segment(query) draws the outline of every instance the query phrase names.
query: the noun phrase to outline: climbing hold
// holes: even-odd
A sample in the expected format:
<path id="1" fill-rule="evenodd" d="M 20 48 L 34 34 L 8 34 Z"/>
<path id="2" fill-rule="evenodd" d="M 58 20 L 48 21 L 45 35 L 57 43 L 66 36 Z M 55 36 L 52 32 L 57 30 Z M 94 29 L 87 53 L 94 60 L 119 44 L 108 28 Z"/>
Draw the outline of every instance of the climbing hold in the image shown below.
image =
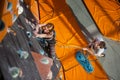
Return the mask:
<path id="1" fill-rule="evenodd" d="M 24 7 L 20 6 L 18 8 L 18 15 L 22 14 L 23 12 L 23 8 Z"/>
<path id="2" fill-rule="evenodd" d="M 29 55 L 29 53 L 27 51 L 19 50 L 16 52 L 19 54 L 20 58 L 22 58 L 27 59 Z"/>
<path id="3" fill-rule="evenodd" d="M 5 25 L 3 21 L 1 19 L 0 22 L 0 31 L 2 31 L 5 27 Z"/>
<path id="4" fill-rule="evenodd" d="M 43 49 L 40 49 L 39 52 L 41 55 L 45 55 L 43 54 L 45 53 Z"/>
<path id="5" fill-rule="evenodd" d="M 31 32 L 27 31 L 26 33 L 29 38 L 33 37 L 32 36 Z"/>
<path id="6" fill-rule="evenodd" d="M 44 64 L 49 64 L 49 60 L 48 59 L 44 57 L 45 58 L 43 58 L 39 61 Z"/>
<path id="7" fill-rule="evenodd" d="M 13 78 L 17 78 L 20 74 L 20 68 L 16 67 L 11 67 L 10 69 L 9 67 L 9 72 L 12 77 Z"/>
<path id="8" fill-rule="evenodd" d="M 8 2 L 7 6 L 7 10 L 10 11 L 12 11 L 12 3 L 10 2 Z"/>

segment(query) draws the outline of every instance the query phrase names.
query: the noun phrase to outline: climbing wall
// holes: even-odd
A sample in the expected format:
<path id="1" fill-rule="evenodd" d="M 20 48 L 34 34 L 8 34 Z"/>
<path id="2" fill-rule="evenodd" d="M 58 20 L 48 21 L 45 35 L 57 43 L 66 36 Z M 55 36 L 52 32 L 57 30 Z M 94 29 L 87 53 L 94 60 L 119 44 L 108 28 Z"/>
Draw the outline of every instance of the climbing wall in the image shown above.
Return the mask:
<path id="1" fill-rule="evenodd" d="M 53 72 L 53 76 L 52 79 L 54 80 L 59 70 L 58 70 L 54 61 L 54 64 L 52 59 L 42 55 L 47 51 L 44 51 L 37 40 L 37 39 L 32 37 L 33 32 L 32 32 L 33 30 L 30 25 L 30 24 L 27 23 L 25 19 L 26 17 L 29 20 L 34 19 L 34 17 L 33 15 L 28 8 L 23 2 L 20 2 L 20 4 L 23 8 L 24 10 L 22 14 L 18 17 L 14 24 L 9 24 L 11 25 L 8 29 L 8 27 L 6 28 L 10 31 L 5 33 L 7 33 L 5 37 L 3 38 L 1 43 L 0 44 L 0 80 L 14 80 L 12 79 L 19 80 L 46 80 L 47 77 L 49 73 L 49 71 Z M 16 67 L 22 70 L 22 76 L 12 77 L 15 76 L 11 74 L 10 70 Z M 48 59 L 48 63 L 45 62 L 44 58 Z M 26 52 L 28 56 L 25 58 L 24 59 L 25 55 Z M 8 25 L 7 23 L 4 24 Z M 15 75 L 17 75 L 16 73 Z M 9 23 L 9 20 L 8 21 Z"/>

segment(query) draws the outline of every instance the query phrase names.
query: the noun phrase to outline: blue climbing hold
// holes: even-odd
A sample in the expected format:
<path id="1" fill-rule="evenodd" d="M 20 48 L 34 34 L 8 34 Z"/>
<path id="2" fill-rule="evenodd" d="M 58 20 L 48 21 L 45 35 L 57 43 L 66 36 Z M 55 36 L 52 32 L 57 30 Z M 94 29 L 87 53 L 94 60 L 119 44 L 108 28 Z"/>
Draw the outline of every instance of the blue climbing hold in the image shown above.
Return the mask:
<path id="1" fill-rule="evenodd" d="M 18 77 L 20 72 L 20 68 L 16 67 L 11 67 L 10 69 L 9 67 L 10 76 L 11 74 L 12 78 L 17 78 Z"/>
<path id="2" fill-rule="evenodd" d="M 7 6 L 7 10 L 10 11 L 12 10 L 12 3 L 10 2 L 8 2 Z"/>
<path id="3" fill-rule="evenodd" d="M 16 52 L 19 54 L 20 58 L 22 58 L 27 59 L 29 55 L 29 53 L 27 51 L 19 50 Z"/>
<path id="4" fill-rule="evenodd" d="M 45 53 L 43 49 L 40 49 L 39 52 L 41 55 L 45 55 L 43 54 Z"/>

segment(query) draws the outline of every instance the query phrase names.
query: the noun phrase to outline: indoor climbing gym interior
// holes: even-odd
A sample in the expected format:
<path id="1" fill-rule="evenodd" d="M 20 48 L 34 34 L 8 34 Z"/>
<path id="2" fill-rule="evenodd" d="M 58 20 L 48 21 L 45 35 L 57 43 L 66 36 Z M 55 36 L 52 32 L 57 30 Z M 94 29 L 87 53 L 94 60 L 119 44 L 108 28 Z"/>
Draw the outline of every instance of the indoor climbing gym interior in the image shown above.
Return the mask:
<path id="1" fill-rule="evenodd" d="M 120 62 L 119 64 L 120 58 L 120 4 L 120 0 L 0 0 L 0 80 L 120 80 Z"/>

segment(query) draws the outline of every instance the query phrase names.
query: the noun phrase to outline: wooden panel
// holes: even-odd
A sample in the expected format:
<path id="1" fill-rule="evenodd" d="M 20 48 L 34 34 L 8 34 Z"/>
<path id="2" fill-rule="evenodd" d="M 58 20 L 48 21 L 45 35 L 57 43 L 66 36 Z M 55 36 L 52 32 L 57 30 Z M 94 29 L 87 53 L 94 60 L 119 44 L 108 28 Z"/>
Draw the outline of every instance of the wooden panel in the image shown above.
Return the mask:
<path id="1" fill-rule="evenodd" d="M 51 67 L 53 64 L 53 60 L 51 58 L 43 56 L 41 54 L 34 52 L 32 52 L 32 55 L 34 59 L 38 70 L 42 80 L 46 80 L 49 73 L 50 71 L 51 73 Z M 47 62 L 48 60 L 48 64 L 46 64 L 42 63 L 42 59 L 46 59 Z"/>

